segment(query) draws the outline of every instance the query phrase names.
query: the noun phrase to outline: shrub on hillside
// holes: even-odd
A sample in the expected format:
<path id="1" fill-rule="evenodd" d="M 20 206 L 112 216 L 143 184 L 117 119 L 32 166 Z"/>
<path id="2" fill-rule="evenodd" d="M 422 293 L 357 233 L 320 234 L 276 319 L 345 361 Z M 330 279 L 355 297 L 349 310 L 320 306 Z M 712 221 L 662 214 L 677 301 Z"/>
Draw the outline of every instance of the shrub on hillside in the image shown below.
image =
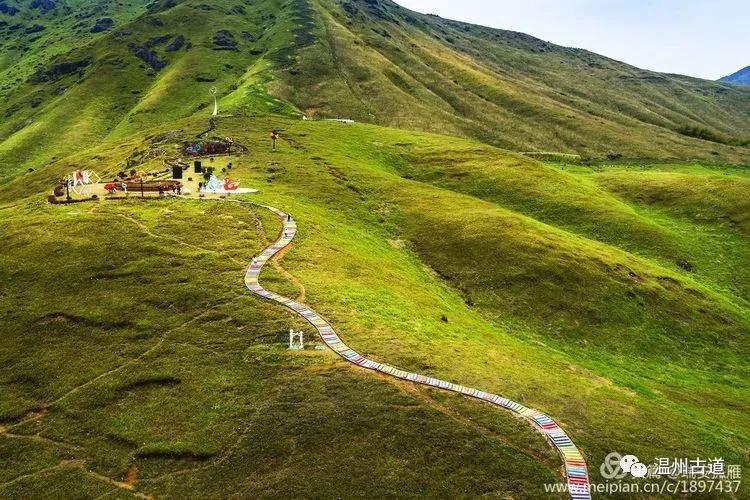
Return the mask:
<path id="1" fill-rule="evenodd" d="M 213 82 L 217 80 L 217 76 L 213 74 L 209 73 L 202 72 L 197 74 L 196 73 L 195 79 L 196 81 L 201 82 Z"/>
<path id="2" fill-rule="evenodd" d="M 39 9 L 43 11 L 54 10 L 57 6 L 56 0 L 32 0 L 29 6 L 33 9 Z"/>
<path id="3" fill-rule="evenodd" d="M 89 30 L 93 33 L 97 33 L 109 30 L 114 26 L 114 20 L 108 17 L 104 17 L 97 19 L 95 25 Z"/>
<path id="4" fill-rule="evenodd" d="M 82 73 L 85 68 L 89 66 L 93 61 L 89 58 L 77 61 L 70 61 L 56 64 L 45 70 L 39 70 L 29 79 L 33 82 L 38 83 L 52 81 L 62 78 L 62 77 L 76 73 Z"/>
<path id="5" fill-rule="evenodd" d="M 128 47 L 133 54 L 150 66 L 154 70 L 158 71 L 167 65 L 167 61 L 159 59 L 157 55 L 146 46 L 139 46 L 134 43 L 130 43 Z"/>
<path id="6" fill-rule="evenodd" d="M 693 264 L 688 261 L 684 259 L 676 259 L 676 264 L 685 271 L 692 272 L 694 267 Z"/>
<path id="7" fill-rule="evenodd" d="M 703 140 L 725 144 L 728 143 L 726 139 L 717 133 L 704 127 L 685 125 L 678 128 L 677 132 L 683 135 Z"/>
<path id="8" fill-rule="evenodd" d="M 29 34 L 37 33 L 42 31 L 45 30 L 45 27 L 39 24 L 34 24 L 24 30 L 24 33 Z"/>
<path id="9" fill-rule="evenodd" d="M 345 11 L 346 12 L 351 16 L 355 15 L 358 11 L 357 7 L 355 3 L 351 1 L 346 1 L 342 6 Z"/>
<path id="10" fill-rule="evenodd" d="M 180 50 L 184 45 L 186 40 L 184 36 L 182 35 L 178 35 L 166 49 L 167 52 L 174 52 Z"/>
<path id="11" fill-rule="evenodd" d="M 19 11 L 15 6 L 9 5 L 6 4 L 5 1 L 0 1 L 0 13 L 2 13 L 6 14 L 10 16 L 15 16 Z"/>
<path id="12" fill-rule="evenodd" d="M 177 5 L 176 0 L 155 0 L 150 3 L 147 7 L 148 12 L 153 14 L 154 13 L 162 11 L 167 10 Z"/>
<path id="13" fill-rule="evenodd" d="M 214 36 L 213 40 L 214 46 L 214 50 L 223 50 L 236 51 L 238 45 L 233 35 L 230 31 L 226 30 L 219 30 Z"/>

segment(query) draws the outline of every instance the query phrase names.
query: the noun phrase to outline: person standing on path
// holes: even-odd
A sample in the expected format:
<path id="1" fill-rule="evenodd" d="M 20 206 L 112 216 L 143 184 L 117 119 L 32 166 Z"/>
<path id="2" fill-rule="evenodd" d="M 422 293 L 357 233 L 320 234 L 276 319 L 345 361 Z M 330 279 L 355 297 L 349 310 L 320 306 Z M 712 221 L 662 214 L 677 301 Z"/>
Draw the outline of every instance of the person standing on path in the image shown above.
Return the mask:
<path id="1" fill-rule="evenodd" d="M 275 153 L 276 149 L 276 143 L 279 137 L 278 131 L 274 130 L 273 130 L 271 134 L 272 145 L 272 149 Z"/>

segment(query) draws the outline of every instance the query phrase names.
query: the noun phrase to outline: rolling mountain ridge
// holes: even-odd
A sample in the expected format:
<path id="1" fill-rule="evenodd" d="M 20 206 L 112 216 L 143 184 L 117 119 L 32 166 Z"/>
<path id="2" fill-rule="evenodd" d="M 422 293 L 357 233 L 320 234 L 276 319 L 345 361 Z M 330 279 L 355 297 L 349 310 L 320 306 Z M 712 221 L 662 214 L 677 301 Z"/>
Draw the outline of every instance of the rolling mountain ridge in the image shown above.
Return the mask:
<path id="1" fill-rule="evenodd" d="M 247 114 L 273 112 L 291 116 L 344 117 L 378 124 L 475 138 L 490 144 L 520 151 L 556 151 L 603 159 L 608 154 L 629 157 L 692 159 L 733 163 L 746 163 L 750 154 L 750 89 L 687 77 L 649 72 L 583 50 L 560 47 L 524 34 L 481 27 L 415 13 L 387 0 L 269 0 L 258 2 L 223 0 L 208 4 L 193 0 L 134 1 L 126 5 L 108 2 L 3 0 L 0 16 L 0 97 L 0 158 L 22 170 L 49 160 L 45 146 L 79 147 L 119 136 L 169 119 L 190 116 L 207 106 L 207 89 L 216 85 L 222 98 L 222 110 Z M 0 176 L 13 176 L 6 169 Z"/>

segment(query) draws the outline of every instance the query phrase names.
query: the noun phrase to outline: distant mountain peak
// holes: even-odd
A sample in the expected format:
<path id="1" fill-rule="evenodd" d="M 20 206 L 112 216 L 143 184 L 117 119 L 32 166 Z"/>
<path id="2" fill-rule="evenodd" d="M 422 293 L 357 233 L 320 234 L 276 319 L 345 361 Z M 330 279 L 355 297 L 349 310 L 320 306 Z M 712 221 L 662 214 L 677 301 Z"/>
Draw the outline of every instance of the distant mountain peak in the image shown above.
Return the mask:
<path id="1" fill-rule="evenodd" d="M 750 85 L 750 65 L 728 76 L 723 77 L 718 81 L 729 83 L 746 85 Z"/>

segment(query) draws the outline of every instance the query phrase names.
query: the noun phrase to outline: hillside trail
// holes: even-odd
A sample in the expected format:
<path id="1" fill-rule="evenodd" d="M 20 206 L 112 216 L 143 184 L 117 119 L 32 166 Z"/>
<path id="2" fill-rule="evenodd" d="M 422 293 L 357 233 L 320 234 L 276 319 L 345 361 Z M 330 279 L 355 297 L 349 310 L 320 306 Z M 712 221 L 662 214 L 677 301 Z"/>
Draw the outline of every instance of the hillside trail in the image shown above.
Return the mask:
<path id="1" fill-rule="evenodd" d="M 509 410 L 530 424 L 546 438 L 562 457 L 568 493 L 575 500 L 590 500 L 590 484 L 586 462 L 582 454 L 570 438 L 553 419 L 544 413 L 503 397 L 475 389 L 415 373 L 408 372 L 364 357 L 346 345 L 330 324 L 310 308 L 298 300 L 294 300 L 264 289 L 259 283 L 259 276 L 266 263 L 272 262 L 290 246 L 297 231 L 296 221 L 289 214 L 270 206 L 258 203 L 235 200 L 225 200 L 231 202 L 262 207 L 274 213 L 282 221 L 282 232 L 275 242 L 253 258 L 245 274 L 245 284 L 250 291 L 265 299 L 274 301 L 286 307 L 305 319 L 314 327 L 325 344 L 332 350 L 347 361 L 365 369 L 372 370 L 398 379 L 449 391 L 484 401 L 490 404 Z"/>
<path id="2" fill-rule="evenodd" d="M 106 496 L 112 493 L 116 492 L 144 500 L 153 500 L 152 496 L 135 491 L 134 485 L 127 482 L 120 481 L 100 474 L 89 469 L 85 460 L 73 459 L 63 459 L 56 465 L 44 468 L 21 475 L 3 483 L 0 483 L 0 490 L 26 480 L 36 477 L 46 477 L 53 473 L 63 470 L 79 471 L 87 477 L 106 484 L 114 488 L 99 497 Z"/>
<path id="3" fill-rule="evenodd" d="M 280 264 L 279 260 L 293 247 L 293 243 L 285 247 L 272 258 L 270 262 L 274 269 L 299 289 L 299 293 L 296 300 L 304 303 L 306 295 L 306 290 L 303 283 L 300 282 L 295 276 L 290 273 Z M 260 219 L 255 214 L 254 219 L 257 230 L 265 240 L 269 242 L 273 240 L 269 237 Z"/>
<path id="4" fill-rule="evenodd" d="M 569 437 L 551 417 L 539 411 L 503 397 L 490 393 L 404 370 L 366 358 L 346 345 L 330 324 L 302 302 L 305 295 L 304 286 L 277 262 L 290 249 L 297 230 L 296 221 L 288 214 L 271 206 L 253 202 L 226 199 L 222 201 L 237 203 L 244 206 L 256 206 L 273 212 L 282 222 L 282 231 L 277 240 L 253 258 L 245 273 L 245 284 L 248 289 L 261 297 L 283 305 L 308 321 L 317 331 L 326 346 L 350 363 L 394 379 L 428 386 L 468 396 L 511 411 L 541 433 L 563 458 L 563 468 L 568 495 L 575 500 L 590 500 L 590 483 L 586 462 L 582 454 Z M 4 434 L 12 428 L 42 418 L 46 409 L 95 382 L 139 361 L 160 347 L 172 329 L 164 334 L 153 346 L 139 356 L 76 387 L 50 403 L 44 405 L 43 409 L 12 425 L 1 428 Z M 294 300 L 264 289 L 259 283 L 260 273 L 267 262 L 301 289 L 300 298 Z M 129 475 L 124 482 L 105 477 L 87 469 L 83 463 L 75 466 L 84 470 L 89 476 L 108 483 L 117 490 L 125 490 L 138 497 L 146 499 L 151 497 L 134 491 L 137 475 Z M 152 233 L 147 226 L 140 221 L 127 215 L 119 214 L 150 236 L 171 241 L 196 250 L 205 251 L 209 250 L 172 237 Z M 465 419 L 456 412 L 450 412 L 451 418 L 466 425 Z M 197 315 L 176 328 L 184 327 L 203 316 Z M 0 484 L 0 488 L 11 485 L 25 477 L 19 477 L 7 483 Z M 542 464 L 544 459 L 530 452 L 526 454 Z M 479 429 L 490 438 L 492 433 L 485 429 Z M 70 467 L 69 463 L 51 468 Z"/>

